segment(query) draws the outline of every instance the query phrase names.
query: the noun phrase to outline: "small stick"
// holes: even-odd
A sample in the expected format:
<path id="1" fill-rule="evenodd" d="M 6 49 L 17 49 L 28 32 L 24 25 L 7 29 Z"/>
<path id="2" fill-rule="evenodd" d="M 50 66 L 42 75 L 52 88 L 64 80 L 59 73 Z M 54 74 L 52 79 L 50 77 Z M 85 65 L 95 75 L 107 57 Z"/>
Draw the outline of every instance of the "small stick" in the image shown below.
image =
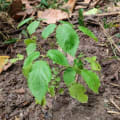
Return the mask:
<path id="1" fill-rule="evenodd" d="M 120 112 L 112 111 L 106 111 L 111 114 L 115 114 L 120 115 Z"/>
<path id="2" fill-rule="evenodd" d="M 120 85 L 113 83 L 109 83 L 112 85 L 116 87 L 120 87 Z"/>
<path id="3" fill-rule="evenodd" d="M 112 100 L 114 99 L 110 99 L 110 101 L 120 112 L 120 107 Z"/>
<path id="4" fill-rule="evenodd" d="M 93 16 L 100 17 L 107 16 L 116 15 L 120 15 L 120 12 L 118 11 L 116 12 L 111 12 L 98 14 L 90 15 L 85 15 L 87 14 L 83 13 L 84 16 L 88 16 L 95 17 Z M 78 15 L 78 13 L 74 13 L 71 15 Z M 79 8 L 80 7 L 76 8 L 79 9 Z"/>
<path id="5" fill-rule="evenodd" d="M 116 11 L 118 12 L 111 12 L 99 14 L 91 15 L 85 15 L 84 13 L 84 16 L 96 16 L 100 17 L 105 16 L 118 15 L 120 14 L 120 11 Z"/>
<path id="6" fill-rule="evenodd" d="M 119 53 L 120 51 L 120 50 L 118 46 L 117 46 L 112 38 L 106 31 L 102 24 L 99 22 L 99 24 L 103 31 L 105 36 L 106 36 L 111 45 L 113 45 L 118 51 Z"/>

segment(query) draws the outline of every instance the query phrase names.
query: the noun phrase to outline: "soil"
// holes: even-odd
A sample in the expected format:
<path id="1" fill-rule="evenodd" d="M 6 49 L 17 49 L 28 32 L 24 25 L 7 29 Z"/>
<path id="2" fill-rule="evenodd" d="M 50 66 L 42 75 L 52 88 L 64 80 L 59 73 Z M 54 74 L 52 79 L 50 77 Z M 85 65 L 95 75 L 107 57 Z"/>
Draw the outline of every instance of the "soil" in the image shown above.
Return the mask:
<path id="1" fill-rule="evenodd" d="M 99 74 L 101 82 L 101 86 L 99 92 L 97 95 L 93 93 L 88 89 L 87 93 L 89 98 L 88 103 L 84 104 L 80 103 L 76 100 L 70 97 L 66 91 L 63 95 L 56 95 L 55 99 L 48 98 L 48 106 L 42 107 L 38 104 L 36 104 L 34 98 L 31 94 L 29 90 L 27 85 L 27 81 L 23 75 L 22 72 L 23 61 L 20 61 L 13 65 L 8 69 L 0 74 L 0 120 L 120 120 L 120 109 L 114 105 L 114 103 L 118 106 L 120 106 L 120 60 L 114 57 L 114 50 L 120 58 L 120 54 L 116 50 L 111 48 L 110 44 L 107 39 L 100 27 L 100 26 L 88 24 L 87 26 L 91 29 L 98 38 L 100 42 L 96 42 L 79 31 L 77 30 L 79 35 L 80 41 L 79 49 L 78 50 L 78 54 L 81 52 L 88 56 L 96 56 L 100 64 L 101 64 L 102 70 Z M 21 41 L 5 46 L 0 46 L 0 55 L 8 55 L 12 58 L 16 57 L 18 53 L 22 54 L 26 56 L 24 41 L 22 39 Z M 55 42 L 55 38 L 53 36 L 47 39 L 49 40 L 43 42 L 43 40 L 40 35 L 42 30 L 38 29 L 36 35 L 38 38 L 37 43 L 38 49 L 43 55 L 48 49 L 53 48 Z M 115 33 L 119 33 L 120 28 L 114 28 L 112 29 L 107 29 L 117 45 L 120 41 L 120 39 L 114 36 Z M 75 17 L 74 17 L 69 21 L 73 22 Z M 112 20 L 109 16 L 107 21 Z M 78 24 L 74 25 L 78 27 Z M 112 18 L 117 18 L 116 16 Z"/>

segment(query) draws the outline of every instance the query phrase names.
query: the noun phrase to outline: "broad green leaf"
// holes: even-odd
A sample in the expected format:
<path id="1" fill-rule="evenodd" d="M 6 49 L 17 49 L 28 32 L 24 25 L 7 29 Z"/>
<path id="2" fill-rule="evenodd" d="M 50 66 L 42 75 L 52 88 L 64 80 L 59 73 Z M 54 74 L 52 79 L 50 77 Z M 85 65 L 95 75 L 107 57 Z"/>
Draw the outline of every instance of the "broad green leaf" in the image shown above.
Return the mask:
<path id="1" fill-rule="evenodd" d="M 33 62 L 35 60 L 40 56 L 40 52 L 34 52 L 28 56 L 25 60 L 24 62 L 24 66 L 26 66 Z"/>
<path id="2" fill-rule="evenodd" d="M 61 65 L 66 66 L 68 66 L 69 65 L 67 59 L 64 55 L 62 55 L 64 54 L 59 51 L 54 49 L 52 49 L 47 52 L 47 56 L 52 60 L 54 61 L 52 62 L 54 62 Z"/>
<path id="3" fill-rule="evenodd" d="M 63 79 L 66 85 L 69 85 L 75 81 L 75 77 L 76 73 L 73 69 L 74 68 L 68 68 L 64 71 L 63 78 Z"/>
<path id="4" fill-rule="evenodd" d="M 26 46 L 27 46 L 32 43 L 36 44 L 36 39 L 34 39 L 28 38 L 30 39 L 25 39 L 24 42 Z"/>
<path id="5" fill-rule="evenodd" d="M 97 43 L 98 39 L 94 34 L 92 31 L 87 28 L 83 26 L 80 26 L 78 27 L 80 31 L 81 31 L 85 34 L 92 38 L 93 39 L 94 39 Z"/>
<path id="6" fill-rule="evenodd" d="M 28 75 L 31 69 L 33 61 L 37 59 L 40 55 L 40 53 L 38 52 L 34 52 L 31 54 L 25 59 L 23 67 L 23 73 L 25 77 L 28 77 Z"/>
<path id="7" fill-rule="evenodd" d="M 34 52 L 36 51 L 36 44 L 34 43 L 32 43 L 28 45 L 26 49 L 27 54 L 28 56 Z"/>
<path id="8" fill-rule="evenodd" d="M 51 78 L 52 74 L 51 76 L 51 71 L 49 65 L 44 61 L 38 61 L 36 62 L 32 65 L 32 69 L 30 73 L 29 72 L 28 82 L 28 86 L 31 92 L 37 101 L 41 102 L 45 96 L 48 90 L 48 83 L 50 82 Z"/>
<path id="9" fill-rule="evenodd" d="M 100 82 L 99 78 L 97 74 L 89 70 L 84 69 L 82 70 L 81 71 L 81 75 L 87 84 L 88 86 L 93 92 L 98 93 L 98 90 L 100 86 Z"/>
<path id="10" fill-rule="evenodd" d="M 79 13 L 78 22 L 80 26 L 84 26 L 84 18 L 83 13 L 83 9 L 79 9 Z"/>
<path id="11" fill-rule="evenodd" d="M 67 24 L 71 26 L 73 29 L 74 25 L 69 22 L 65 21 L 61 21 L 63 20 L 59 21 L 61 24 Z"/>
<path id="12" fill-rule="evenodd" d="M 51 33 L 53 33 L 56 27 L 56 25 L 55 24 L 51 24 L 47 26 L 42 32 L 42 37 L 45 39 L 47 39 Z"/>
<path id="13" fill-rule="evenodd" d="M 17 28 L 18 28 L 22 26 L 35 18 L 31 17 L 29 18 L 25 19 L 18 24 Z"/>
<path id="14" fill-rule="evenodd" d="M 72 97 L 76 99 L 80 102 L 82 103 L 86 103 L 88 100 L 88 96 L 85 94 L 86 90 L 84 87 L 85 86 L 80 85 L 82 84 L 75 83 L 72 85 L 71 86 L 69 89 L 69 92 Z"/>
<path id="15" fill-rule="evenodd" d="M 96 60 L 96 56 L 92 56 L 94 57 L 88 57 L 84 59 L 88 62 L 89 62 L 92 70 L 99 71 L 101 70 L 101 66 L 100 65 Z"/>
<path id="16" fill-rule="evenodd" d="M 31 35 L 34 33 L 39 26 L 40 22 L 38 21 L 33 21 L 32 24 L 31 22 L 27 28 L 28 33 Z"/>
<path id="17" fill-rule="evenodd" d="M 28 78 L 29 72 L 30 72 L 32 67 L 32 63 L 31 63 L 28 65 L 23 67 L 22 71 L 25 77 Z"/>
<path id="18" fill-rule="evenodd" d="M 66 52 L 73 56 L 75 56 L 77 49 L 79 45 L 79 38 L 76 32 L 71 26 L 72 25 L 66 24 L 61 24 L 63 25 L 59 25 L 57 28 L 56 33 L 57 42 L 60 47 Z"/>

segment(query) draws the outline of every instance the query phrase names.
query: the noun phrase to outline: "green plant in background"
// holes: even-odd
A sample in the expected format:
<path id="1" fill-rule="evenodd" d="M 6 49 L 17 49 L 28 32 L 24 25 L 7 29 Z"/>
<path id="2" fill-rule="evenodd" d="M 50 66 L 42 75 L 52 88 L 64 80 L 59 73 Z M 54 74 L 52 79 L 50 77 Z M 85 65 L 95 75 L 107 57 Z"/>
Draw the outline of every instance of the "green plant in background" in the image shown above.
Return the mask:
<path id="1" fill-rule="evenodd" d="M 28 26 L 27 26 L 27 32 L 25 31 L 22 32 L 27 35 L 27 32 L 29 33 L 29 35 L 32 35 L 36 30 L 39 27 L 40 22 L 42 19 L 35 20 L 34 17 L 30 17 L 30 18 L 25 19 L 19 23 L 17 28 L 20 28 L 22 26 L 26 24 L 28 24 Z"/>
<path id="2" fill-rule="evenodd" d="M 10 2 L 6 0 L 0 0 L 0 11 L 4 11 L 9 9 L 8 8 L 10 4 Z"/>
<path id="3" fill-rule="evenodd" d="M 56 41 L 58 45 L 58 46 L 62 48 L 63 52 L 58 51 L 60 50 L 54 49 L 50 49 L 45 56 L 41 55 L 39 51 L 36 51 L 36 40 L 31 38 L 32 39 L 26 39 L 25 41 L 26 47 L 27 57 L 24 62 L 23 69 L 23 73 L 26 78 L 27 78 L 28 82 L 28 86 L 32 94 L 35 98 L 37 103 L 41 104 L 41 105 L 45 104 L 45 97 L 47 93 L 50 93 L 52 97 L 56 94 L 55 89 L 59 89 L 59 93 L 63 93 L 63 89 L 59 86 L 61 81 L 60 77 L 61 73 L 63 75 L 62 79 L 64 80 L 64 84 L 68 87 L 69 93 L 72 97 L 76 99 L 82 103 L 86 103 L 88 100 L 88 96 L 87 96 L 85 87 L 81 84 L 79 80 L 76 79 L 76 75 L 80 75 L 84 80 L 88 86 L 94 93 L 98 93 L 98 92 L 100 85 L 100 81 L 98 75 L 94 72 L 96 71 L 100 71 L 101 68 L 99 64 L 96 60 L 96 56 L 90 57 L 84 57 L 84 55 L 80 55 L 76 58 L 76 54 L 79 44 L 79 37 L 75 30 L 73 28 L 74 26 L 67 22 L 62 21 L 60 25 L 56 26 L 55 24 L 51 24 L 49 25 L 43 30 L 42 35 L 43 39 L 46 40 L 52 32 L 56 29 Z M 84 26 L 79 26 L 79 28 L 82 32 L 86 34 L 92 38 L 96 41 L 98 41 L 97 37 L 89 30 Z M 53 61 L 53 64 L 57 64 L 61 67 L 59 69 L 55 67 L 51 68 L 50 67 L 47 61 L 44 60 L 46 57 Z M 69 63 L 65 53 L 69 54 L 70 55 L 74 58 L 74 61 L 72 65 L 70 64 Z M 83 63 L 88 62 L 90 65 L 91 69 L 87 69 Z"/>

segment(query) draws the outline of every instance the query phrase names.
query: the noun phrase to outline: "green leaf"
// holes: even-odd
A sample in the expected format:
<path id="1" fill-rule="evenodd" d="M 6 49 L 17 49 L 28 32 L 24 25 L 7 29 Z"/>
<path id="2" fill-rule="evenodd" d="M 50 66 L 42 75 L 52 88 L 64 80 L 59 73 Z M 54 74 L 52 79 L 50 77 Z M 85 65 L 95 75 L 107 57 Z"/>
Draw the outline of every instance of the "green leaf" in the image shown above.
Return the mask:
<path id="1" fill-rule="evenodd" d="M 75 77 L 76 73 L 73 69 L 74 68 L 68 68 L 64 71 L 63 78 L 63 79 L 66 85 L 69 85 L 75 81 Z"/>
<path id="2" fill-rule="evenodd" d="M 31 54 L 25 59 L 23 67 L 23 72 L 24 76 L 28 77 L 28 75 L 31 69 L 33 61 L 37 59 L 38 57 L 39 59 L 40 53 L 41 52 L 34 52 Z"/>
<path id="3" fill-rule="evenodd" d="M 53 98 L 55 95 L 55 86 L 50 86 L 48 89 L 48 91 Z"/>
<path id="4" fill-rule="evenodd" d="M 56 36 L 58 45 L 66 52 L 73 56 L 75 56 L 77 49 L 79 45 L 79 38 L 76 32 L 71 26 L 72 25 L 66 24 L 61 24 L 63 25 L 59 25 L 56 31 Z"/>
<path id="5" fill-rule="evenodd" d="M 17 28 L 18 28 L 22 26 L 35 18 L 31 17 L 29 18 L 25 19 L 18 24 Z"/>
<path id="6" fill-rule="evenodd" d="M 25 39 L 24 42 L 26 46 L 27 46 L 32 43 L 35 43 L 36 45 L 36 39 L 32 39 L 28 38 L 30 39 Z"/>
<path id="7" fill-rule="evenodd" d="M 25 60 L 24 62 L 24 66 L 26 66 L 33 62 L 35 60 L 40 56 L 40 52 L 34 52 L 28 56 Z"/>
<path id="8" fill-rule="evenodd" d="M 33 20 L 32 24 L 31 22 L 27 28 L 29 34 L 32 35 L 36 30 L 39 26 L 40 22 L 35 20 L 34 22 Z"/>
<path id="9" fill-rule="evenodd" d="M 12 64 L 17 62 L 17 61 L 25 59 L 24 58 L 24 56 L 20 54 L 17 54 L 17 58 L 10 59 L 10 63 L 12 63 Z"/>
<path id="10" fill-rule="evenodd" d="M 92 31 L 87 28 L 83 26 L 80 26 L 78 27 L 80 31 L 81 31 L 85 34 L 92 38 L 93 39 L 94 39 L 97 43 L 98 39 L 94 34 Z"/>
<path id="11" fill-rule="evenodd" d="M 72 97 L 76 99 L 80 102 L 82 103 L 86 103 L 88 100 L 88 96 L 85 94 L 86 90 L 84 87 L 85 86 L 80 85 L 82 84 L 75 83 L 72 85 L 71 86 L 69 89 L 69 92 Z"/>
<path id="12" fill-rule="evenodd" d="M 79 9 L 79 14 L 78 21 L 80 26 L 84 26 L 84 18 L 83 13 L 83 9 Z"/>
<path id="13" fill-rule="evenodd" d="M 99 71 L 101 70 L 101 66 L 100 65 L 96 60 L 96 56 L 92 56 L 94 57 L 89 57 L 85 58 L 86 61 L 90 63 L 91 67 L 92 70 Z"/>
<path id="14" fill-rule="evenodd" d="M 28 45 L 26 49 L 27 54 L 28 56 L 34 52 L 36 51 L 36 44 L 34 43 L 32 43 Z"/>
<path id="15" fill-rule="evenodd" d="M 34 103 L 39 104 L 42 106 L 46 105 L 46 97 L 42 97 L 44 98 L 40 101 L 39 102 L 36 98 L 35 101 L 36 102 Z"/>
<path id="16" fill-rule="evenodd" d="M 67 24 L 71 26 L 73 29 L 74 25 L 69 22 L 65 21 L 61 21 L 63 20 L 59 21 L 61 24 Z"/>
<path id="17" fill-rule="evenodd" d="M 47 26 L 42 32 L 42 36 L 44 39 L 48 38 L 49 35 L 54 32 L 54 31 L 56 27 L 56 25 L 55 24 L 51 24 Z"/>
<path id="18" fill-rule="evenodd" d="M 80 73 L 81 69 L 85 68 L 84 67 L 83 63 L 81 59 L 74 59 L 74 63 L 73 67 L 76 72 L 76 73 Z"/>
<path id="19" fill-rule="evenodd" d="M 81 75 L 87 84 L 88 86 L 93 92 L 98 93 L 98 90 L 100 86 L 100 82 L 99 78 L 97 74 L 89 70 L 84 69 L 82 70 L 81 71 Z"/>
<path id="20" fill-rule="evenodd" d="M 44 61 L 39 61 L 35 62 L 32 66 L 32 69 L 29 75 L 28 80 L 28 86 L 31 92 L 37 101 L 41 102 L 45 96 L 48 90 L 48 83 L 50 82 L 51 78 L 52 74 L 51 76 L 51 71 L 49 65 Z"/>
<path id="21" fill-rule="evenodd" d="M 54 49 L 52 49 L 47 52 L 47 56 L 52 60 L 54 61 L 52 62 L 54 62 L 61 65 L 66 66 L 68 66 L 69 65 L 67 59 L 64 55 L 62 55 L 64 54 L 59 51 Z"/>
<path id="22" fill-rule="evenodd" d="M 17 42 L 18 38 L 11 38 L 7 40 L 3 43 L 6 44 L 11 44 Z"/>
<path id="23" fill-rule="evenodd" d="M 48 5 L 47 0 L 41 0 L 40 2 L 41 4 L 46 6 L 47 8 Z"/>

